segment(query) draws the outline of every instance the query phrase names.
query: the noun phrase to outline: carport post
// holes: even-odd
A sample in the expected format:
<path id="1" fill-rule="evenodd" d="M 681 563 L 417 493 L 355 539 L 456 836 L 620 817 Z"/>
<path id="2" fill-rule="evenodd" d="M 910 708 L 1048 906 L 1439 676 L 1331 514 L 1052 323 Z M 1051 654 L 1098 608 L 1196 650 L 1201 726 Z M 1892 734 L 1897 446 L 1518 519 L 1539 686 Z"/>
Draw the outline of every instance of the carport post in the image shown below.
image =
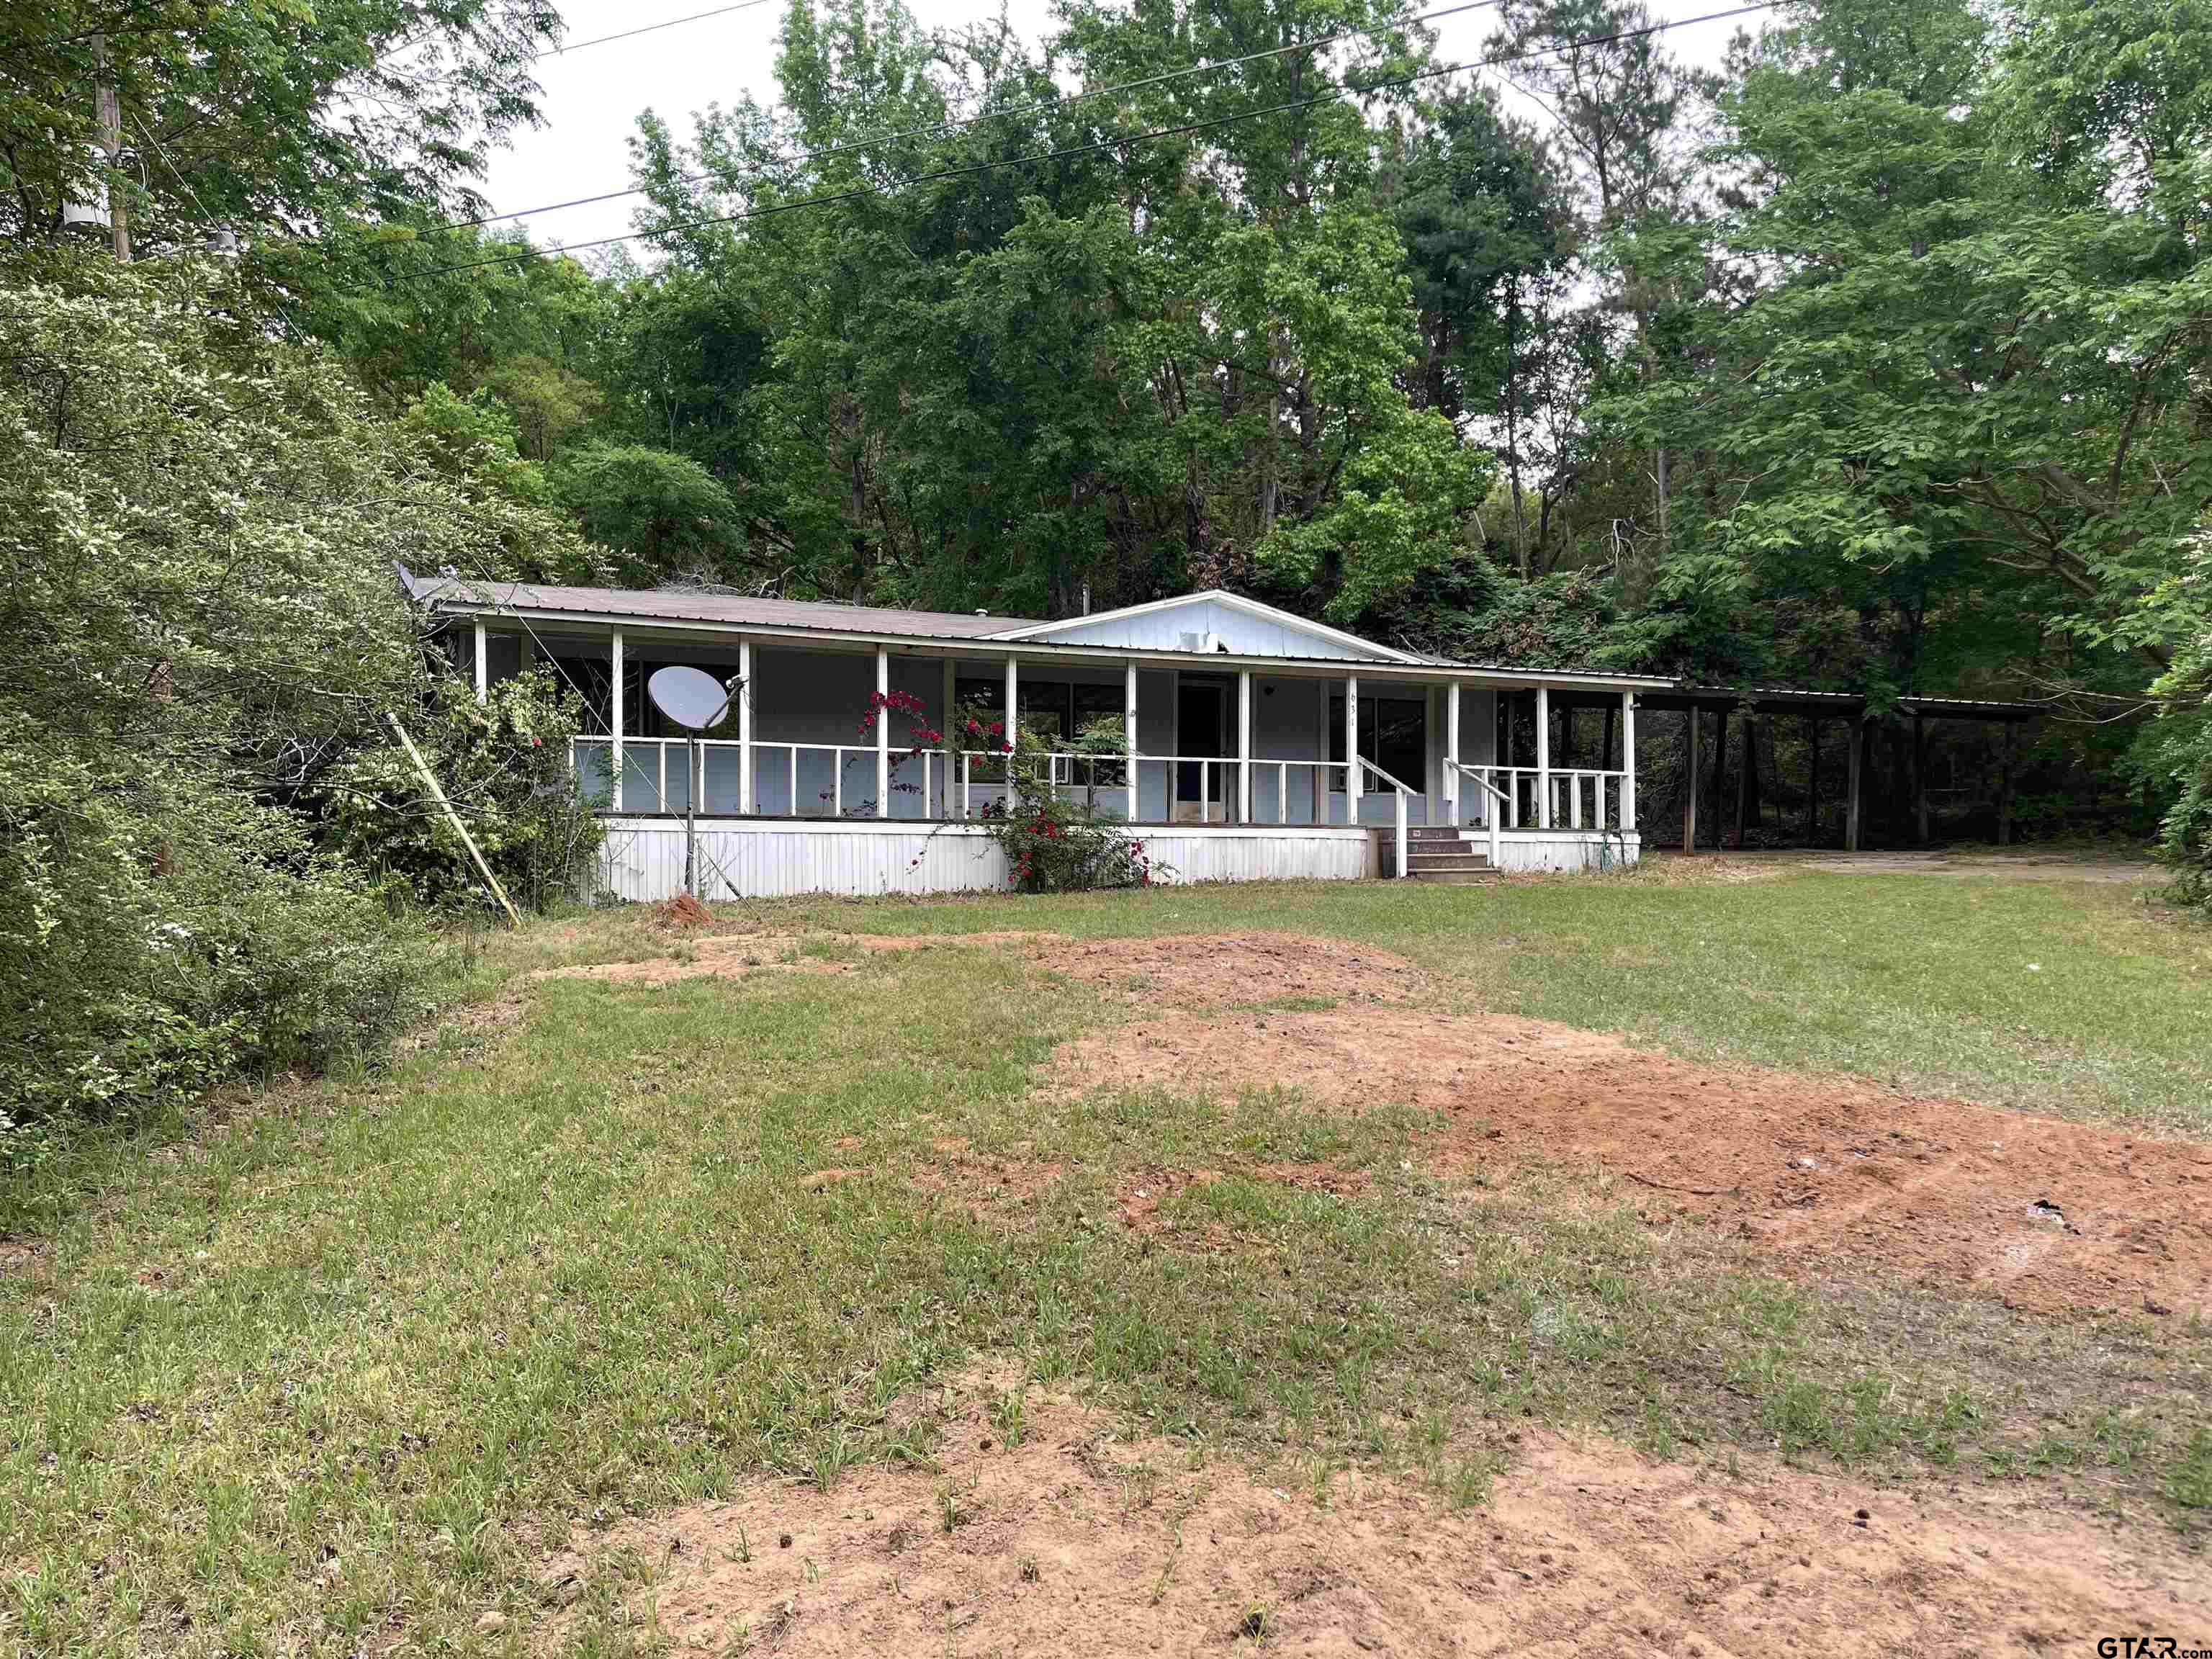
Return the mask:
<path id="1" fill-rule="evenodd" d="M 2008 718 L 2003 723 L 2003 731 L 1998 808 L 1998 845 L 2010 845 L 2012 836 L 2014 784 L 2017 721 Z"/>
<path id="2" fill-rule="evenodd" d="M 1862 777 L 1868 729 L 1862 720 L 1847 726 L 1847 807 L 1845 819 L 1844 849 L 1850 854 L 1860 850 Z"/>
<path id="3" fill-rule="evenodd" d="M 1696 704 L 1692 701 L 1686 711 L 1685 761 L 1683 797 L 1683 850 L 1686 854 L 1695 851 L 1697 832 L 1700 728 L 1701 720 Z"/>
<path id="4" fill-rule="evenodd" d="M 1911 757 L 1916 845 L 1924 847 L 1929 840 L 1929 820 L 1926 781 L 1925 718 L 1917 709 L 1913 715 Z"/>
<path id="5" fill-rule="evenodd" d="M 1807 715 L 1806 723 L 1809 756 L 1806 831 L 1806 840 L 1808 846 L 1815 845 L 1818 840 L 1820 798 L 1820 726 L 1818 715 Z"/>

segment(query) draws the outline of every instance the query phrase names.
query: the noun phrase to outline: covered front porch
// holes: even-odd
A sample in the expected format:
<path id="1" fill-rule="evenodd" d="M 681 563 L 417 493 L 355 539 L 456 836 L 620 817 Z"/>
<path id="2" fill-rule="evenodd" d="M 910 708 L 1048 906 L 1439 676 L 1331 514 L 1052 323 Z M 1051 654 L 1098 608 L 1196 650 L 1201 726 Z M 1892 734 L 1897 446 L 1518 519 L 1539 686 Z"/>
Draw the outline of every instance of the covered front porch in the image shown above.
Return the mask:
<path id="1" fill-rule="evenodd" d="M 684 817 L 696 811 L 708 853 L 736 891 L 921 891 L 1000 884 L 980 829 L 1006 797 L 1005 733 L 1018 727 L 1044 750 L 1052 788 L 1103 817 L 1123 822 L 1180 880 L 1413 874 L 1444 851 L 1491 870 L 1576 869 L 1636 860 L 1635 692 L 1574 677 L 1394 664 L 1188 659 L 1188 653 L 1115 654 L 1083 647 L 805 641 L 753 635 L 726 639 L 520 618 L 478 621 L 468 638 L 480 689 L 542 660 L 584 699 L 589 733 L 573 744 L 574 775 L 601 805 L 610 829 L 609 886 L 629 897 L 665 896 L 672 854 L 679 887 Z M 643 691 L 653 671 L 676 663 L 743 682 L 727 721 L 695 743 L 666 721 Z M 1435 839 L 1445 830 L 1465 832 L 1464 847 Z"/>

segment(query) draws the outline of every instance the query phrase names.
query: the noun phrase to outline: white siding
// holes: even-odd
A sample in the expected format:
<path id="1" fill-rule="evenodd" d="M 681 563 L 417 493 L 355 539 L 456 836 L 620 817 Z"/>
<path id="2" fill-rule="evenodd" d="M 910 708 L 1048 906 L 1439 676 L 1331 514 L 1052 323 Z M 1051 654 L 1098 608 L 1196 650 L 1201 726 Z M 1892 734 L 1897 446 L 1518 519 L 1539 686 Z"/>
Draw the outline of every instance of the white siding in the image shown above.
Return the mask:
<path id="1" fill-rule="evenodd" d="M 1379 653 L 1364 649 L 1212 599 L 1194 599 L 1188 603 L 1127 616 L 1073 619 L 1052 629 L 1027 636 L 1033 642 L 1079 643 L 1152 650 L 1186 649 L 1185 635 L 1214 635 L 1229 653 L 1240 655 L 1345 659 L 1371 662 L 1390 660 Z"/>
<path id="2" fill-rule="evenodd" d="M 1498 865 L 1502 871 L 1572 872 L 1595 870 L 1606 865 L 1635 864 L 1640 860 L 1640 836 L 1635 833 L 1601 836 L 1589 831 L 1501 831 Z M 1487 831 L 1468 830 L 1468 842 L 1479 851 L 1488 852 Z"/>
<path id="3" fill-rule="evenodd" d="M 752 819 L 701 824 L 701 886 L 710 901 L 731 896 L 714 867 L 716 864 L 744 897 L 823 893 L 858 896 L 990 890 L 1009 884 L 1003 854 L 983 831 L 969 825 L 891 830 L 857 822 L 780 825 Z M 1161 878 L 1169 881 L 1358 878 L 1372 873 L 1372 839 L 1363 832 L 1324 829 L 1251 830 L 1189 827 L 1147 833 L 1139 837 L 1155 862 L 1173 867 Z M 599 872 L 604 888 L 623 899 L 653 902 L 682 890 L 685 841 L 682 824 L 653 818 L 611 817 Z"/>

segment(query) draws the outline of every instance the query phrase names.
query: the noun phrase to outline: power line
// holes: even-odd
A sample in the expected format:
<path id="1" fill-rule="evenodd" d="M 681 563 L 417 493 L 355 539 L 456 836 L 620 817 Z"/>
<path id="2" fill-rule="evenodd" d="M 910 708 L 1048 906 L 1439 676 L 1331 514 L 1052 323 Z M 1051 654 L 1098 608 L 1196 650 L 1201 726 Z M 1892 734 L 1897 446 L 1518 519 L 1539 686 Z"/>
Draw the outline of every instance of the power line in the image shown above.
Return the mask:
<path id="1" fill-rule="evenodd" d="M 524 55 L 520 62 L 533 63 L 696 22 L 742 12 L 770 3 L 772 0 L 737 0 L 735 3 L 586 40 L 549 46 Z M 376 60 L 379 66 L 437 38 L 428 33 L 386 49 Z M 426 83 L 434 84 L 453 78 L 444 75 L 423 77 Z"/>
<path id="2" fill-rule="evenodd" d="M 903 180 L 901 188 L 1010 167 L 1061 160 L 1236 125 L 1243 122 L 1451 75 L 1555 56 L 1565 52 L 1657 35 L 1674 29 L 1772 10 L 1786 0 L 1753 0 L 1747 3 L 1698 15 L 1581 38 L 1553 46 L 1473 60 L 1339 88 L 1322 94 L 1221 117 L 1153 129 L 1080 145 L 934 170 Z M 641 240 L 650 240 L 883 194 L 871 185 L 836 191 L 548 249 L 522 244 L 495 256 L 429 267 L 382 281 L 412 281 L 501 264 L 526 258 L 544 258 Z"/>
<path id="3" fill-rule="evenodd" d="M 559 57 L 586 49 L 750 9 L 769 3 L 771 0 L 738 0 L 736 3 L 583 40 L 548 47 L 530 55 L 529 62 Z"/>
<path id="4" fill-rule="evenodd" d="M 912 138 L 940 137 L 987 120 L 1005 119 L 1043 112 L 1061 110 L 1092 100 L 1326 46 L 1346 40 L 1382 33 L 1464 13 L 1496 8 L 1502 0 L 1469 0 L 1389 22 L 1328 34 L 1227 59 L 1192 65 L 1108 86 L 932 125 L 886 132 L 799 153 L 789 158 L 789 166 Z M 470 228 L 644 194 L 647 186 L 634 186 L 526 210 L 498 213 L 432 228 L 437 229 Z M 695 184 L 714 176 L 706 171 L 678 176 L 682 182 Z"/>

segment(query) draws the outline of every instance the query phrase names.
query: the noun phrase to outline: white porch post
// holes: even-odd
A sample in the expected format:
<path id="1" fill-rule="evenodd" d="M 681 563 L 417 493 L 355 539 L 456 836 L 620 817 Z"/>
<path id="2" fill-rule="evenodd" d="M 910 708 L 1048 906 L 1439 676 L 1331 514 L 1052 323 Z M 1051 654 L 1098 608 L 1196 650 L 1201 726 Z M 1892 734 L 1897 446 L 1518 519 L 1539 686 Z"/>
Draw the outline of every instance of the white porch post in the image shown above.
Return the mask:
<path id="1" fill-rule="evenodd" d="M 1238 775 L 1237 822 L 1249 825 L 1252 821 L 1251 756 L 1253 672 L 1248 669 L 1238 671 Z"/>
<path id="2" fill-rule="evenodd" d="M 738 642 L 738 672 L 741 684 L 737 694 L 737 706 L 740 775 L 738 782 L 738 810 L 740 814 L 751 814 L 756 809 L 753 744 L 755 735 L 753 668 L 753 653 L 750 641 L 742 640 Z"/>
<path id="3" fill-rule="evenodd" d="M 1017 742 L 1018 720 L 1018 664 L 1016 659 L 1010 657 L 1005 662 L 1005 692 L 1004 739 L 1011 746 Z"/>
<path id="4" fill-rule="evenodd" d="M 1619 786 L 1620 827 L 1625 833 L 1636 829 L 1636 698 L 1632 691 L 1622 695 L 1622 776 Z"/>
<path id="5" fill-rule="evenodd" d="M 878 698 L 876 725 L 877 757 L 876 816 L 881 818 L 889 817 L 890 764 L 888 709 L 882 702 L 890 690 L 888 649 L 879 644 L 876 653 L 876 687 Z"/>
<path id="6" fill-rule="evenodd" d="M 624 761 L 623 737 L 624 720 L 623 685 L 623 638 L 619 629 L 613 631 L 611 637 L 611 748 L 612 778 L 611 807 L 617 811 L 623 810 Z"/>
<path id="7" fill-rule="evenodd" d="M 1133 659 L 1125 665 L 1124 681 L 1124 736 L 1128 756 L 1125 769 L 1126 819 L 1132 823 L 1137 819 L 1139 809 L 1139 752 L 1138 667 Z"/>
<path id="8" fill-rule="evenodd" d="M 1346 682 L 1344 740 L 1346 773 L 1347 823 L 1353 825 L 1358 824 L 1363 780 L 1357 751 L 1358 728 L 1358 681 L 1357 676 L 1347 676 Z"/>
<path id="9" fill-rule="evenodd" d="M 481 704 L 488 699 L 488 644 L 486 626 L 480 619 L 473 625 L 474 684 L 476 698 Z"/>
<path id="10" fill-rule="evenodd" d="M 1446 691 L 1446 758 L 1443 793 L 1449 814 L 1449 821 L 1455 829 L 1462 823 L 1463 814 L 1461 809 L 1461 781 L 1457 768 L 1460 760 L 1462 735 L 1462 687 L 1456 680 L 1448 685 Z"/>
<path id="11" fill-rule="evenodd" d="M 1538 828 L 1547 830 L 1553 828 L 1553 807 L 1552 787 L 1548 687 L 1539 686 L 1535 691 L 1536 764 L 1538 774 Z"/>
<path id="12" fill-rule="evenodd" d="M 940 798 L 941 817 L 950 819 L 955 816 L 953 806 L 955 783 L 960 774 L 959 750 L 963 747 L 960 735 L 956 730 L 956 707 L 957 697 L 957 663 L 949 657 L 942 662 L 942 723 L 944 769 Z"/>

